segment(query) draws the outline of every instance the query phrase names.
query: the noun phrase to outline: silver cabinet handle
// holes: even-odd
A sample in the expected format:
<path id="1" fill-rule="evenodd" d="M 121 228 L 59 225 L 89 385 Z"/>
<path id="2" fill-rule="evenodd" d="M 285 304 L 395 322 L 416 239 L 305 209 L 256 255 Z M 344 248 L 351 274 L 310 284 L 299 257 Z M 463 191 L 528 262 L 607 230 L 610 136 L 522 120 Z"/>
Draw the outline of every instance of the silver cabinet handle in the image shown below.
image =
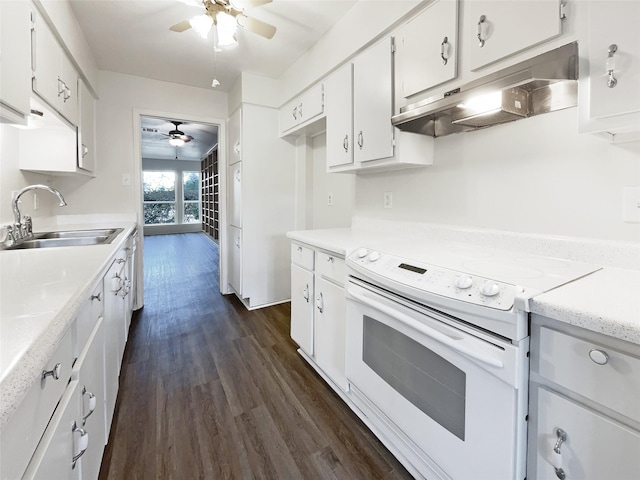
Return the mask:
<path id="1" fill-rule="evenodd" d="M 328 256 L 327 258 L 327 262 L 329 263 L 333 263 L 334 259 L 332 256 Z"/>
<path id="2" fill-rule="evenodd" d="M 483 39 L 483 23 L 484 25 L 486 21 L 486 17 L 485 15 L 481 15 L 478 22 L 477 27 L 477 37 L 479 41 L 479 47 L 482 48 L 485 44 L 485 39 Z"/>
<path id="3" fill-rule="evenodd" d="M 344 139 L 343 140 L 343 147 L 346 153 L 348 153 L 349 144 L 348 135 L 345 135 Z"/>
<path id="4" fill-rule="evenodd" d="M 298 113 L 301 120 L 303 116 L 303 109 L 302 111 L 303 103 L 301 102 L 298 108 Z"/>
<path id="5" fill-rule="evenodd" d="M 72 459 L 72 469 L 75 469 L 76 463 L 82 456 L 86 451 L 88 447 L 88 433 L 82 428 L 77 426 L 74 420 L 72 427 L 72 433 L 80 433 L 80 438 L 76 445 L 74 441 L 74 455 Z"/>
<path id="6" fill-rule="evenodd" d="M 292 111 L 292 115 L 295 121 L 296 120 L 298 119 L 298 106 L 294 107 Z"/>
<path id="7" fill-rule="evenodd" d="M 83 158 L 87 155 L 89 151 L 87 146 L 84 144 L 82 144 L 82 156 Z"/>
<path id="8" fill-rule="evenodd" d="M 298 252 L 302 252 L 302 250 L 303 250 L 301 246 L 297 246 L 297 250 Z"/>
<path id="9" fill-rule="evenodd" d="M 303 290 L 303 297 L 306 301 L 308 304 L 310 296 L 309 293 L 309 285 L 307 284 Z"/>
<path id="10" fill-rule="evenodd" d="M 55 380 L 60 380 L 61 363 L 57 363 L 53 368 L 52 370 L 43 370 L 42 373 L 42 378 L 43 380 L 50 376 Z"/>
<path id="11" fill-rule="evenodd" d="M 323 313 L 324 308 L 323 295 L 324 294 L 320 293 L 316 300 L 316 306 L 320 313 Z"/>
<path id="12" fill-rule="evenodd" d="M 100 302 L 101 301 L 103 300 L 101 298 L 102 292 L 100 292 L 96 295 L 91 295 L 90 297 L 90 301 L 96 300 Z"/>
<path id="13" fill-rule="evenodd" d="M 440 55 L 444 65 L 447 65 L 448 59 L 449 57 L 448 52 L 449 48 L 448 37 L 445 36 L 441 44 L 441 46 Z"/>
<path id="14" fill-rule="evenodd" d="M 65 90 L 66 86 L 62 79 L 59 76 L 58 78 L 58 94 L 57 92 L 58 97 L 59 97 L 65 93 Z"/>
<path id="15" fill-rule="evenodd" d="M 97 403 L 95 395 L 91 392 L 87 391 L 86 386 L 83 385 L 82 391 L 83 401 L 83 410 L 84 408 L 84 400 L 85 394 L 89 400 L 88 405 L 89 403 L 89 410 L 87 414 L 82 417 L 82 426 L 85 427 L 87 418 L 93 414 L 95 410 Z"/>
<path id="16" fill-rule="evenodd" d="M 608 77 L 607 84 L 608 88 L 614 88 L 617 84 L 617 80 L 614 76 L 615 63 L 615 59 L 614 55 L 617 51 L 617 44 L 611 44 L 608 49 L 608 54 L 606 62 L 606 69 Z"/>
<path id="17" fill-rule="evenodd" d="M 553 448 L 553 458 L 552 463 L 555 470 L 556 476 L 561 480 L 565 480 L 566 474 L 562 468 L 562 464 L 561 447 L 563 443 L 567 440 L 567 435 L 565 431 L 560 428 L 557 428 L 555 433 L 557 438 L 555 444 Z"/>
<path id="18" fill-rule="evenodd" d="M 236 154 L 236 155 L 240 155 L 241 150 L 240 143 L 241 142 L 236 142 L 234 146 L 234 150 Z"/>
<path id="19" fill-rule="evenodd" d="M 358 135 L 358 144 L 361 151 L 363 147 L 363 133 L 361 130 Z"/>
<path id="20" fill-rule="evenodd" d="M 607 353 L 605 351 L 597 349 L 593 349 L 589 351 L 589 356 L 591 360 L 595 363 L 599 365 L 605 365 L 608 363 L 609 357 Z"/>

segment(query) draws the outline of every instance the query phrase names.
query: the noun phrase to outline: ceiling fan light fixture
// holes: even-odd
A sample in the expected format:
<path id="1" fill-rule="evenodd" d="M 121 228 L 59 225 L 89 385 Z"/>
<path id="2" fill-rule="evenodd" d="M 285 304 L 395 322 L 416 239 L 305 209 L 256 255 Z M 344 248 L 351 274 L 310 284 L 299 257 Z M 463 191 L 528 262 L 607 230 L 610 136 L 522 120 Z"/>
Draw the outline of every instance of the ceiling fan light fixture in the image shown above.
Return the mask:
<path id="1" fill-rule="evenodd" d="M 214 78 L 212 82 L 211 87 L 216 88 L 221 85 L 217 78 Z"/>
<path id="2" fill-rule="evenodd" d="M 178 137 L 170 137 L 169 140 L 170 145 L 178 147 L 179 146 L 183 146 L 185 142 L 184 141 L 184 140 Z"/>
<path id="3" fill-rule="evenodd" d="M 206 39 L 211 28 L 214 23 L 212 17 L 206 14 L 193 17 L 188 21 L 192 29 L 200 36 L 204 39 Z"/>
<path id="4" fill-rule="evenodd" d="M 219 12 L 216 16 L 217 45 L 222 46 L 230 46 L 238 43 L 236 38 L 237 22 L 234 17 L 224 12 Z"/>

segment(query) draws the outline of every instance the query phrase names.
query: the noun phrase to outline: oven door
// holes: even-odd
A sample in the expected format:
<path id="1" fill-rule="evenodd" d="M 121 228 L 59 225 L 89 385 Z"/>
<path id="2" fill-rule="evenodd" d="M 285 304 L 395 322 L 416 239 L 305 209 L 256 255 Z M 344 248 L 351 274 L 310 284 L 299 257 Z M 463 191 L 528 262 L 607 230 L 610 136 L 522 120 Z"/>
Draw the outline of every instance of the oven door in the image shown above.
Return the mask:
<path id="1" fill-rule="evenodd" d="M 346 371 L 349 382 L 355 387 L 352 392 L 356 405 L 361 394 L 381 412 L 379 422 L 400 430 L 397 438 L 409 437 L 410 448 L 418 447 L 422 459 L 428 464 L 435 463 L 429 471 L 443 471 L 452 479 L 524 479 L 527 351 L 528 338 L 518 346 L 481 333 L 474 335 L 469 327 L 456 328 L 455 319 L 399 299 L 388 293 L 350 279 L 347 298 Z"/>

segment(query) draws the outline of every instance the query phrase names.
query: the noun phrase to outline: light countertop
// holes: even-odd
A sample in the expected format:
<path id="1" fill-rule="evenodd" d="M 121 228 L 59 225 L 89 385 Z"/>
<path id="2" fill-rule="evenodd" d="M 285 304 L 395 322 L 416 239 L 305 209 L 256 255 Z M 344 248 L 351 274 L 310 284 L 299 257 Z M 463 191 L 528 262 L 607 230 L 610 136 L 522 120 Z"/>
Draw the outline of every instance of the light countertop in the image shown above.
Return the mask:
<path id="1" fill-rule="evenodd" d="M 598 264 L 602 269 L 537 296 L 530 303 L 531 312 L 556 320 L 640 345 L 640 268 L 626 269 L 604 264 Z M 429 227 L 400 225 L 368 225 L 337 229 L 294 231 L 286 234 L 293 240 L 346 256 L 358 247 L 391 244 L 402 245 L 402 241 L 426 235 L 430 238 L 438 237 L 439 241 L 459 242 L 462 237 L 466 243 L 481 245 L 495 243 L 494 236 L 499 235 L 500 248 L 509 248 L 512 239 L 514 251 L 528 245 L 527 253 L 550 257 L 563 258 L 562 252 L 570 251 L 576 256 L 575 238 L 569 240 L 518 235 L 510 239 L 507 233 L 466 230 Z M 626 263 L 623 255 L 627 256 L 626 264 L 636 267 L 640 266 L 640 255 L 636 245 L 621 244 L 598 241 L 590 243 L 580 242 L 579 248 L 584 250 L 581 260 L 606 259 L 607 252 L 614 252 L 619 258 L 613 259 L 612 264 Z"/>
<path id="2" fill-rule="evenodd" d="M 19 405 L 53 354 L 72 323 L 79 308 L 87 298 L 95 283 L 108 269 L 116 253 L 136 226 L 133 222 L 115 222 L 106 224 L 65 225 L 58 230 L 72 230 L 90 228 L 123 228 L 122 232 L 109 244 L 103 245 L 0 251 L 0 429 Z"/>

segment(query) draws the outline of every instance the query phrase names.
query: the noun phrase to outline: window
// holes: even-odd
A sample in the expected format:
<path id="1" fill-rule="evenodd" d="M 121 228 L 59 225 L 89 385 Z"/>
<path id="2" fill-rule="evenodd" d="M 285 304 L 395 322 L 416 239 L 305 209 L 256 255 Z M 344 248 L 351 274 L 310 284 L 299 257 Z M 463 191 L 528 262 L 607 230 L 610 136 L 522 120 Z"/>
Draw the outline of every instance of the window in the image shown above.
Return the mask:
<path id="1" fill-rule="evenodd" d="M 200 172 L 183 172 L 183 218 L 182 223 L 200 223 Z"/>
<path id="2" fill-rule="evenodd" d="M 149 171 L 143 171 L 143 202 L 144 220 L 145 224 L 167 224 L 176 223 L 176 176 L 175 172 Z"/>

